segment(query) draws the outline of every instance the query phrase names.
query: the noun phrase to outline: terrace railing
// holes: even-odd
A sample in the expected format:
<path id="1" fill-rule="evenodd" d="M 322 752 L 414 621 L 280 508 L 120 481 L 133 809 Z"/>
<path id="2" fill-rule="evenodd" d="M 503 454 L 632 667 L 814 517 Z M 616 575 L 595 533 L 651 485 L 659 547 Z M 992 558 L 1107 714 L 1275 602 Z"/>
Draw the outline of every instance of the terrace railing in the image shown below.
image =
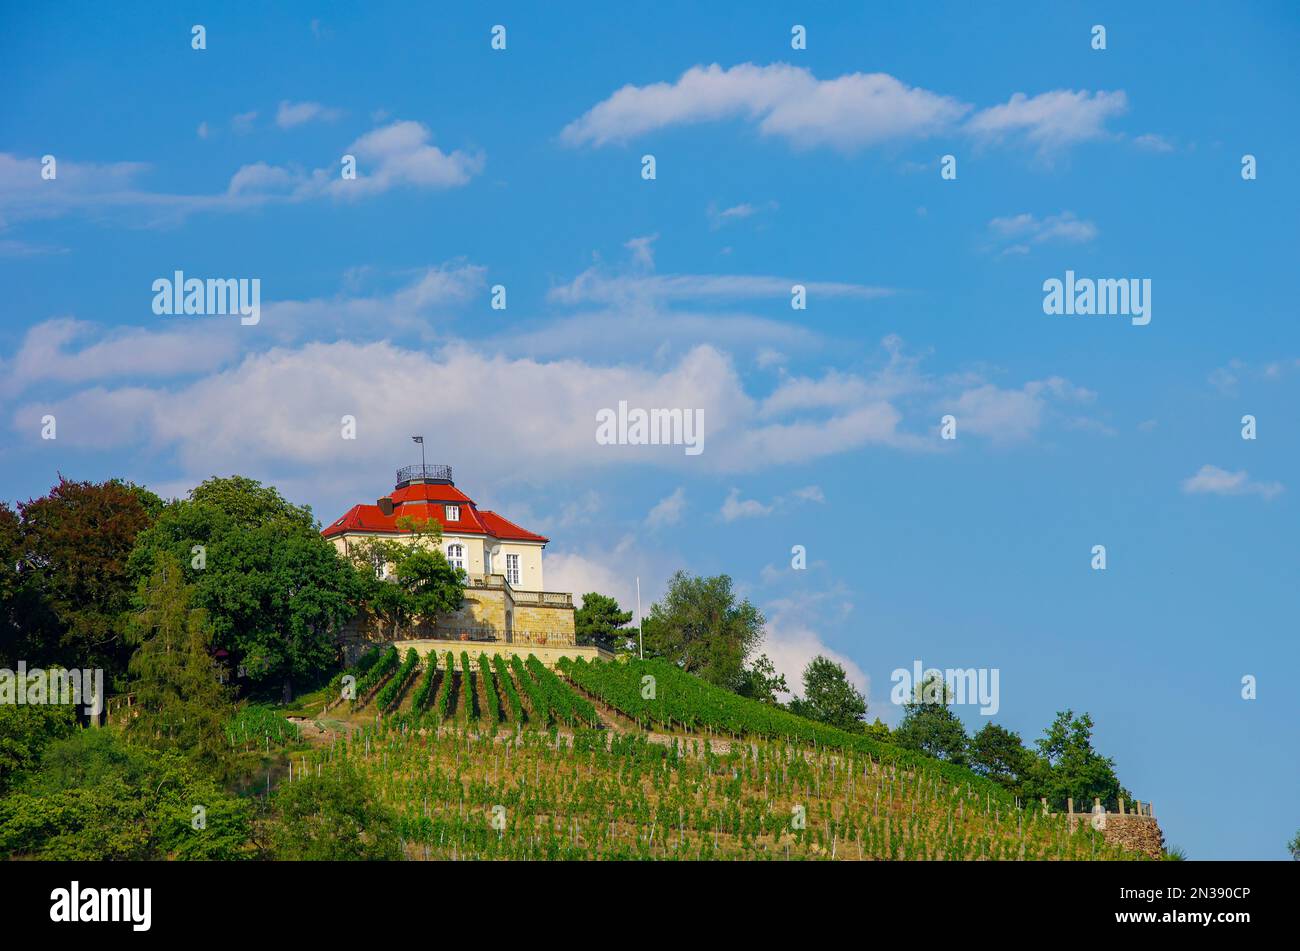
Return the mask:
<path id="1" fill-rule="evenodd" d="M 448 465 L 418 464 L 403 467 L 397 470 L 397 484 L 419 479 L 434 481 L 452 482 L 452 468 Z"/>

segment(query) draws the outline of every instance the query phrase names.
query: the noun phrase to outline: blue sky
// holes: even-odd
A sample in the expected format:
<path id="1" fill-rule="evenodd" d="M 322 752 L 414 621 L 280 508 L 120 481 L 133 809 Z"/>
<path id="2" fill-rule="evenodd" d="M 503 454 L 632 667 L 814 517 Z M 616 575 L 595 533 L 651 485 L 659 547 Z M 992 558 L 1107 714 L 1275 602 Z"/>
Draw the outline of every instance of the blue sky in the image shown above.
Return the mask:
<path id="1" fill-rule="evenodd" d="M 1300 822 L 1296 601 L 1300 337 L 1294 319 L 1300 193 L 1293 170 L 1300 17 L 1291 5 L 1064 4 L 980 17 L 965 4 L 885 5 L 871 11 L 747 3 L 744 14 L 672 3 L 540 12 L 522 4 L 463 11 L 380 4 L 233 10 L 213 5 L 4 5 L 0 35 L 0 283 L 0 498 L 40 496 L 57 477 L 126 477 L 176 496 L 209 475 L 238 472 L 272 483 L 328 520 L 387 491 L 417 432 L 475 500 L 549 536 L 547 587 L 630 595 L 639 575 L 647 607 L 673 570 L 729 574 L 770 619 L 767 649 L 790 674 L 819 650 L 844 661 L 881 718 L 896 724 L 889 674 L 913 664 L 1000 670 L 999 722 L 1035 739 L 1058 709 L 1088 710 L 1126 785 L 1155 806 L 1168 839 L 1196 858 L 1280 858 Z M 260 279 L 262 319 L 155 316 L 151 283 L 179 269 L 193 276 Z M 618 404 L 704 409 L 705 451 L 596 444 L 595 412 Z M 1152 320 L 1044 315 L 1042 282 L 1070 270 L 1082 277 L 1151 279 Z M 358 156 L 358 179 L 339 178 L 342 155 Z M 808 286 L 807 310 L 790 308 L 793 283 Z M 939 439 L 942 415 L 957 417 L 957 439 Z M 340 439 L 342 415 L 357 417 L 357 440 Z M 794 23 L 807 26 L 807 50 L 790 48 Z M 940 178 L 940 156 L 956 156 L 957 179 Z M 1107 50 L 1090 48 L 1092 25 L 1107 27 Z M 1257 417 L 1258 439 L 1241 439 L 1242 415 Z M 806 546 L 808 569 L 791 569 L 791 546 Z M 41 180 L 41 156 L 56 156 L 57 179 Z M 206 26 L 207 49 L 191 49 L 191 25 Z M 57 417 L 57 439 L 39 438 L 44 414 Z M 1256 156 L 1258 179 L 1242 180 L 1242 155 Z M 1090 569 L 1095 544 L 1107 546 L 1107 570 Z M 506 26 L 506 50 L 490 48 L 492 25 Z M 642 155 L 655 155 L 657 179 L 641 179 Z M 1258 677 L 1258 699 L 1241 699 L 1245 675 Z M 488 306 L 496 284 L 508 289 L 505 311 Z"/>

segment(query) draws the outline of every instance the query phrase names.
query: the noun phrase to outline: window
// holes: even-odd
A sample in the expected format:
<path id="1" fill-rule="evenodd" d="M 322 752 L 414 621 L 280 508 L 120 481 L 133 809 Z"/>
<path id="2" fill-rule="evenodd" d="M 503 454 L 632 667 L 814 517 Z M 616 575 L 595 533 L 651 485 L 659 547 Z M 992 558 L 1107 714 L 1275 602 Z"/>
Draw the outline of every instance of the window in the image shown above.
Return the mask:
<path id="1" fill-rule="evenodd" d="M 491 549 L 485 547 L 485 574 L 489 575 L 493 573 L 493 553 Z"/>
<path id="2" fill-rule="evenodd" d="M 506 574 L 507 580 L 512 586 L 516 586 L 520 584 L 520 556 L 517 554 L 506 554 Z"/>
<path id="3" fill-rule="evenodd" d="M 460 507 L 457 505 L 445 505 L 445 520 L 451 522 L 458 522 L 460 519 Z"/>
<path id="4" fill-rule="evenodd" d="M 447 553 L 448 560 L 452 567 L 460 569 L 464 567 L 464 547 L 459 544 L 453 544 L 448 546 Z"/>
<path id="5" fill-rule="evenodd" d="M 381 555 L 374 555 L 373 564 L 376 578 L 380 580 L 386 580 L 388 576 L 387 564 Z"/>

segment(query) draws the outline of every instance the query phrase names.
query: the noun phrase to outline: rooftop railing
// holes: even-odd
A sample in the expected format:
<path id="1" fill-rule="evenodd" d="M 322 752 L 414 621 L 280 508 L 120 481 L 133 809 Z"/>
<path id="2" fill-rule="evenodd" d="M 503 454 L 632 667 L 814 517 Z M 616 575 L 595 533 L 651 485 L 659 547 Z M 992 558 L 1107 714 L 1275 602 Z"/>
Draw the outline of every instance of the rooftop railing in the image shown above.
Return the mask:
<path id="1" fill-rule="evenodd" d="M 402 467 L 396 472 L 398 484 L 418 479 L 432 481 L 452 482 L 452 468 L 448 465 L 419 464 Z"/>

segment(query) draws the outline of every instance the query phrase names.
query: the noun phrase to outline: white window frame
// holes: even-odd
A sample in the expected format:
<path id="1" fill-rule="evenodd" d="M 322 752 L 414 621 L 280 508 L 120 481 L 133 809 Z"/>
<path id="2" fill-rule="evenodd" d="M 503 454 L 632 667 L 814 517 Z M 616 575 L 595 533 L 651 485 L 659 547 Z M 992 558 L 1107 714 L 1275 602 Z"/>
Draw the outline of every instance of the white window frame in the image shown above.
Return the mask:
<path id="1" fill-rule="evenodd" d="M 460 505 L 444 505 L 444 512 L 445 520 L 451 522 L 460 522 Z"/>
<path id="2" fill-rule="evenodd" d="M 521 555 L 513 553 L 507 553 L 505 557 L 506 561 L 506 568 L 505 572 L 507 581 L 513 586 L 519 586 L 521 578 Z"/>
<path id="3" fill-rule="evenodd" d="M 377 557 L 374 561 L 374 565 L 375 575 L 378 580 L 387 580 L 388 576 L 388 569 L 386 561 L 381 557 Z"/>
<path id="4" fill-rule="evenodd" d="M 447 546 L 447 557 L 448 561 L 453 568 L 464 568 L 465 556 L 465 546 L 460 543 L 452 543 Z"/>

